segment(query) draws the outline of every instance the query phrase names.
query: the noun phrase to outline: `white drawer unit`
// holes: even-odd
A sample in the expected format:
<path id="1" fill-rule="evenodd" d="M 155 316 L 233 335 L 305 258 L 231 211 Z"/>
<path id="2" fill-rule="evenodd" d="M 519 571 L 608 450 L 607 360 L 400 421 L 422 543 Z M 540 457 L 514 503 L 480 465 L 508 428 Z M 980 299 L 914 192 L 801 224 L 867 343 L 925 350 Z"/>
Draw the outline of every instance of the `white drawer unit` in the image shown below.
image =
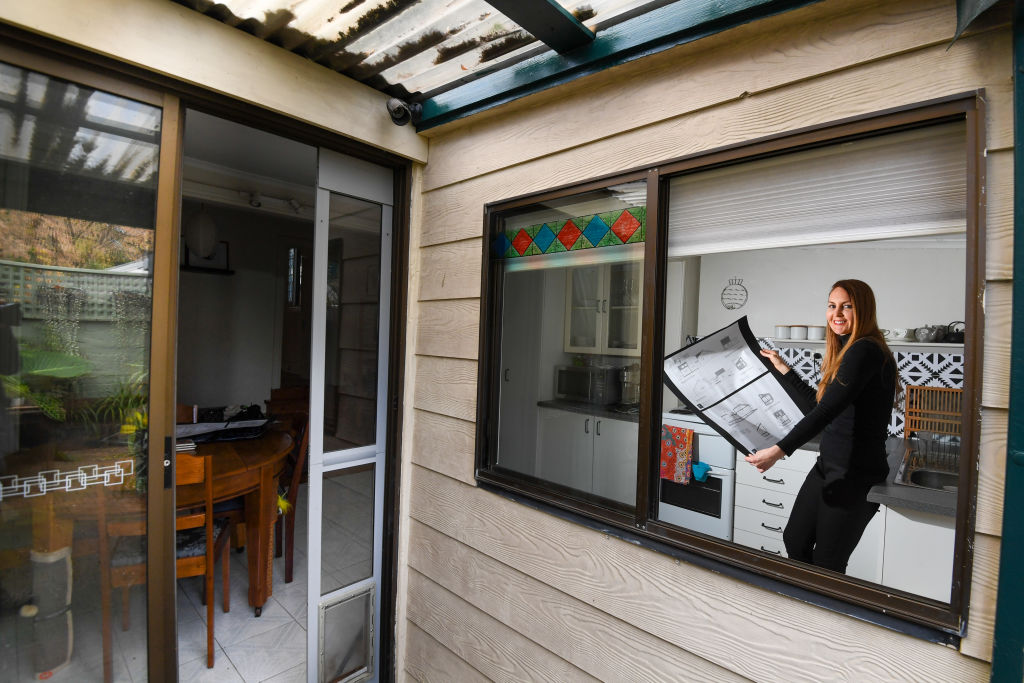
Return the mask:
<path id="1" fill-rule="evenodd" d="M 745 460 L 745 454 L 737 453 L 736 469 L 737 485 L 743 485 L 756 487 L 780 494 L 794 496 L 798 493 L 806 475 L 813 465 L 817 457 L 816 451 L 798 450 L 791 455 L 780 460 L 767 471 L 763 473 L 759 473 L 756 468 Z"/>
<path id="2" fill-rule="evenodd" d="M 734 530 L 741 530 L 772 538 L 777 538 L 780 542 L 789 517 L 740 507 L 736 507 L 734 515 Z"/>
<path id="3" fill-rule="evenodd" d="M 787 556 L 783 540 L 783 533 L 798 492 L 808 472 L 815 463 L 818 453 L 808 450 L 798 450 L 778 462 L 764 474 L 760 473 L 738 453 L 736 465 L 736 484 L 733 540 L 742 545 L 783 557 Z M 882 580 L 882 548 L 885 525 L 884 506 L 868 526 L 847 566 L 847 575 L 878 583 Z"/>
<path id="4" fill-rule="evenodd" d="M 792 510 L 796 495 L 743 484 L 737 484 L 735 502 L 737 507 L 742 507 L 761 512 L 765 512 L 788 517 Z"/>
<path id="5" fill-rule="evenodd" d="M 755 467 L 745 461 L 737 462 L 736 473 L 736 480 L 738 485 L 745 485 L 762 489 L 772 492 L 795 496 L 798 492 L 807 473 L 781 469 L 774 467 L 763 473 L 759 473 Z"/>
<path id="6" fill-rule="evenodd" d="M 736 543 L 774 555 L 782 557 L 787 557 L 785 546 L 780 537 L 767 537 L 737 528 L 734 530 L 733 539 Z"/>

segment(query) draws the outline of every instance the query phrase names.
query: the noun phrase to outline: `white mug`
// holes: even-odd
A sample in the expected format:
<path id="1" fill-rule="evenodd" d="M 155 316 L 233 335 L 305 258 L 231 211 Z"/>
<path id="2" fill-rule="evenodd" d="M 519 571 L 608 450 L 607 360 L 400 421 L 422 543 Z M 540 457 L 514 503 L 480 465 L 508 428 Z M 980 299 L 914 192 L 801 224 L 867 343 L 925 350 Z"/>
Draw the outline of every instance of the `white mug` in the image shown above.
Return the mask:
<path id="1" fill-rule="evenodd" d="M 774 336 L 779 339 L 790 339 L 790 327 L 783 325 L 775 325 L 775 332 Z"/>

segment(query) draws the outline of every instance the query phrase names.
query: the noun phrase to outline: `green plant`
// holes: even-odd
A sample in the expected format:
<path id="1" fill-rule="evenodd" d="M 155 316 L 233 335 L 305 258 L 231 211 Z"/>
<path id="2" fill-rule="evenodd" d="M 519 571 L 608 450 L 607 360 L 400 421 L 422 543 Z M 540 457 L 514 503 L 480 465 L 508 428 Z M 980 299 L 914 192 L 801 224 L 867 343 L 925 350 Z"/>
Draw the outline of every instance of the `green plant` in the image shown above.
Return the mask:
<path id="1" fill-rule="evenodd" d="M 92 369 L 92 364 L 84 358 L 56 351 L 24 347 L 20 350 L 21 360 L 21 370 L 19 375 L 0 375 L 6 395 L 21 398 L 37 406 L 47 417 L 60 422 L 67 421 L 66 399 L 72 392 L 72 387 L 75 380 L 89 373 Z"/>

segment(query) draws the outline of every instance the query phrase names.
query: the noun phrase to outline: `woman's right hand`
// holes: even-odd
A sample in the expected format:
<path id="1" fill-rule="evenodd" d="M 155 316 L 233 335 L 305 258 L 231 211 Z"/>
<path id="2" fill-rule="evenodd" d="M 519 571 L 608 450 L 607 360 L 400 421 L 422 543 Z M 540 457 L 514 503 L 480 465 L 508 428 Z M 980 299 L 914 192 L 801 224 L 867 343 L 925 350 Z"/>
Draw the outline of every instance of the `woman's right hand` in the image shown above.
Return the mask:
<path id="1" fill-rule="evenodd" d="M 776 370 L 781 374 L 786 374 L 790 371 L 790 367 L 782 360 L 778 351 L 769 349 L 761 349 L 760 354 L 765 357 L 768 358 Z"/>

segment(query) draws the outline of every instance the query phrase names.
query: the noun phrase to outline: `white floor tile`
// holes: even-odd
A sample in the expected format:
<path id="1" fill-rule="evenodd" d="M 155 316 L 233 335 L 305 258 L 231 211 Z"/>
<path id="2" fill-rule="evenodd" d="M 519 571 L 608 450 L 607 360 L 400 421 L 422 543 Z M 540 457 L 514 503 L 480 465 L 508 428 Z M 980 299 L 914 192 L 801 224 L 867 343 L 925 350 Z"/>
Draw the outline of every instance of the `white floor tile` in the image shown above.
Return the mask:
<path id="1" fill-rule="evenodd" d="M 305 683 L 307 679 L 306 676 L 306 667 L 304 663 L 270 678 L 262 679 L 261 683 Z"/>
<path id="2" fill-rule="evenodd" d="M 215 656 L 214 668 L 207 668 L 206 657 L 179 665 L 178 679 L 183 683 L 242 683 L 243 679 L 239 674 L 232 663 L 223 650 L 218 649 Z"/>
<path id="3" fill-rule="evenodd" d="M 266 632 L 226 648 L 228 656 L 245 681 L 261 681 L 290 670 L 305 662 L 306 652 L 306 633 L 293 619 L 291 622 L 271 631 Z"/>

